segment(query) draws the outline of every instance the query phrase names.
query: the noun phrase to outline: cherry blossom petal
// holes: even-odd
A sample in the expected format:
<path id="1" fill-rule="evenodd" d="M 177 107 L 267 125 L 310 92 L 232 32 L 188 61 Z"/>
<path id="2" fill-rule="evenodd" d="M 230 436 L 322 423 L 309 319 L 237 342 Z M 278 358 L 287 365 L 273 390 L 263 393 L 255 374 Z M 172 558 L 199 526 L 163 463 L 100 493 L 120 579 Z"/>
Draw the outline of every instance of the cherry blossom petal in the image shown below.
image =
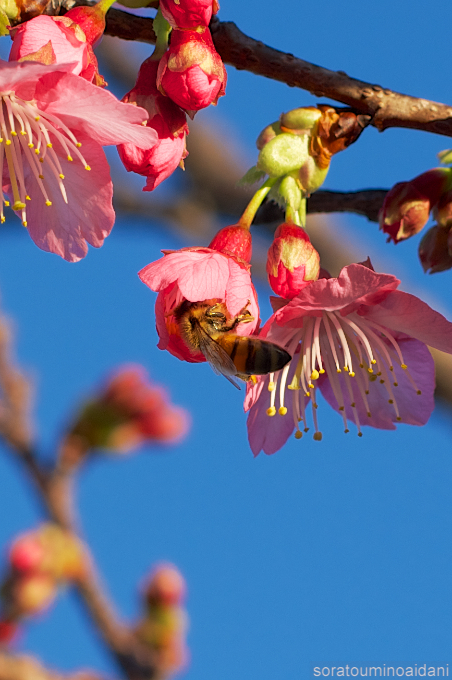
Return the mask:
<path id="1" fill-rule="evenodd" d="M 156 131 L 140 124 L 148 118 L 147 112 L 142 108 L 120 102 L 109 92 L 93 85 L 84 79 L 70 73 L 64 74 L 55 74 L 51 73 L 41 78 L 36 90 L 36 98 L 38 107 L 44 111 L 60 118 L 71 130 L 83 132 L 99 144 L 106 145 L 130 142 L 144 148 L 150 146 L 157 141 Z"/>
<path id="2" fill-rule="evenodd" d="M 427 347 L 421 342 L 412 338 L 397 338 L 410 374 L 414 381 L 416 387 L 409 381 L 406 370 L 395 364 L 390 387 L 396 403 L 400 420 L 398 420 L 395 405 L 389 403 L 390 396 L 384 382 L 382 384 L 379 379 L 369 384 L 367 398 L 371 417 L 369 417 L 356 377 L 352 379 L 342 373 L 338 379 L 341 385 L 342 393 L 348 396 L 347 380 L 352 388 L 359 420 L 361 426 L 370 426 L 380 429 L 394 430 L 397 422 L 420 426 L 427 422 L 434 408 L 434 400 L 433 396 L 435 385 L 433 359 Z M 339 412 L 339 407 L 328 379 L 324 379 L 319 385 L 323 396 L 333 409 Z M 354 423 L 354 414 L 348 399 L 345 403 L 345 412 L 349 423 Z M 393 386 L 393 382 L 398 382 L 398 387 Z M 421 390 L 421 395 L 416 391 Z"/>
<path id="3" fill-rule="evenodd" d="M 268 455 L 275 453 L 283 446 L 291 435 L 295 427 L 292 406 L 292 399 L 288 399 L 286 405 L 288 410 L 286 415 L 282 416 L 278 414 L 272 417 L 267 415 L 267 409 L 270 403 L 270 394 L 268 390 L 269 377 L 268 376 L 262 381 L 262 385 L 258 399 L 251 408 L 249 412 L 247 423 L 249 443 L 254 456 L 257 456 L 261 450 Z"/>
<path id="4" fill-rule="evenodd" d="M 0 91 L 5 92 L 12 90 L 20 97 L 26 100 L 33 99 L 37 83 L 41 77 L 54 73 L 61 72 L 62 74 L 71 72 L 78 64 L 72 63 L 47 65 L 29 61 L 20 63 L 0 60 Z"/>
<path id="5" fill-rule="evenodd" d="M 67 161 L 64 154 L 59 155 L 61 165 L 65 178 L 64 184 L 67 193 L 68 203 L 64 202 L 55 177 L 49 171 L 45 179 L 52 205 L 48 207 L 44 201 L 41 192 L 32 172 L 28 169 L 27 184 L 31 200 L 27 219 L 29 233 L 36 245 L 45 251 L 57 254 L 71 262 L 78 261 L 87 254 L 87 243 L 99 248 L 112 229 L 115 217 L 112 205 L 112 183 L 110 177 L 109 166 L 101 147 L 87 138 L 82 138 L 84 154 L 92 169 L 89 173 L 80 163 Z"/>
<path id="6" fill-rule="evenodd" d="M 342 310 L 345 314 L 362 305 L 374 305 L 382 301 L 389 293 L 397 288 L 400 282 L 396 277 L 388 274 L 380 274 L 362 265 L 352 264 L 343 269 L 338 278 L 320 279 L 303 288 L 299 294 L 276 314 L 276 322 L 281 325 L 289 325 L 293 327 L 302 327 L 302 316 L 316 312 Z"/>
<path id="7" fill-rule="evenodd" d="M 395 291 L 377 306 L 368 310 L 365 316 L 370 320 L 413 337 L 437 349 L 452 354 L 452 323 L 446 320 L 444 316 L 434 310 L 425 303 L 413 295 L 400 291 Z"/>

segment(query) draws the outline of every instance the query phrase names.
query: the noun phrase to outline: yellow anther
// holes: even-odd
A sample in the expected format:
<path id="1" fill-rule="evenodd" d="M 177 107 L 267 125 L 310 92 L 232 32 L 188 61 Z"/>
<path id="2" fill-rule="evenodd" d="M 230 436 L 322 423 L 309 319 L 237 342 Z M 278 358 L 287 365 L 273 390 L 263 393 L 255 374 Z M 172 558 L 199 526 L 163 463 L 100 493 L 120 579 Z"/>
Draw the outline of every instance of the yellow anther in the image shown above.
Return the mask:
<path id="1" fill-rule="evenodd" d="M 40 154 L 40 151 L 37 147 L 35 150 L 35 154 L 38 155 Z"/>
<path id="2" fill-rule="evenodd" d="M 0 141 L 1 144 L 4 140 L 1 136 Z"/>
<path id="3" fill-rule="evenodd" d="M 365 390 L 365 394 L 368 395 L 369 394 L 369 390 Z"/>
<path id="4" fill-rule="evenodd" d="M 364 368 L 364 364 L 362 363 L 360 363 L 359 366 L 360 368 Z"/>
<path id="5" fill-rule="evenodd" d="M 11 132 L 11 136 L 17 137 L 17 133 L 13 130 L 9 131 Z"/>
<path id="6" fill-rule="evenodd" d="M 370 367 L 367 369 L 370 374 L 373 374 L 373 369 L 374 368 Z"/>
<path id="7" fill-rule="evenodd" d="M 347 365 L 344 366 L 344 371 L 349 372 L 349 369 Z"/>
<path id="8" fill-rule="evenodd" d="M 375 365 L 377 363 L 375 359 L 372 359 L 371 362 L 371 364 Z"/>
<path id="9" fill-rule="evenodd" d="M 252 383 L 253 384 L 257 384 L 257 379 L 256 375 L 250 375 L 248 378 L 248 382 Z M 63 177 L 64 179 L 64 176 Z"/>
<path id="10" fill-rule="evenodd" d="M 40 116 L 36 116 L 34 119 L 36 120 L 34 121 L 39 121 L 40 120 Z"/>
<path id="11" fill-rule="evenodd" d="M 272 407 L 269 407 L 266 412 L 268 416 L 272 416 L 276 415 L 276 409 L 273 405 Z"/>
<path id="12" fill-rule="evenodd" d="M 394 367 L 392 366 L 390 366 L 389 369 L 390 371 L 394 371 Z"/>
<path id="13" fill-rule="evenodd" d="M 369 376 L 369 380 L 372 382 L 375 382 L 377 380 L 377 376 L 373 374 Z"/>
<path id="14" fill-rule="evenodd" d="M 316 441 L 321 441 L 322 439 L 322 433 L 319 431 L 318 431 L 314 433 L 313 438 Z"/>
<path id="15" fill-rule="evenodd" d="M 42 179 L 40 180 L 44 179 L 44 175 L 40 174 L 39 176 L 38 174 L 39 179 Z"/>
<path id="16" fill-rule="evenodd" d="M 325 369 L 321 368 L 323 369 L 320 369 L 319 373 L 322 374 L 323 374 L 325 373 Z"/>
<path id="17" fill-rule="evenodd" d="M 345 411 L 344 406 L 340 406 L 339 409 L 340 411 L 344 411 L 344 409 Z"/>
<path id="18" fill-rule="evenodd" d="M 26 136 L 26 134 L 27 134 L 25 130 L 21 130 L 20 133 L 22 136 Z"/>
<path id="19" fill-rule="evenodd" d="M 280 407 L 278 410 L 279 415 L 283 416 L 286 415 L 288 410 L 287 407 Z"/>
<path id="20" fill-rule="evenodd" d="M 397 384 L 399 383 L 395 382 L 392 384 L 396 387 L 399 385 Z"/>
<path id="21" fill-rule="evenodd" d="M 315 388 L 314 384 L 310 382 L 309 384 L 308 382 L 308 386 L 310 389 L 314 389 Z"/>
<path id="22" fill-rule="evenodd" d="M 17 211 L 26 208 L 25 203 L 24 203 L 19 200 L 18 200 L 16 201 L 15 201 L 12 207 L 12 209 Z"/>
<path id="23" fill-rule="evenodd" d="M 380 384 L 384 384 L 385 380 L 384 379 L 380 379 L 379 383 L 380 381 Z"/>
<path id="24" fill-rule="evenodd" d="M 11 140 L 7 139 L 5 143 L 6 145 L 7 146 L 8 146 L 12 144 Z"/>
<path id="25" fill-rule="evenodd" d="M 356 403 L 354 402 L 353 402 L 349 405 L 353 408 L 357 407 L 356 406 Z"/>
<path id="26" fill-rule="evenodd" d="M 10 202 L 7 200 L 4 201 L 5 206 L 9 207 L 10 206 Z"/>
<path id="27" fill-rule="evenodd" d="M 292 390 L 296 390 L 300 389 L 299 382 L 298 384 L 298 379 L 296 375 L 295 374 L 291 382 L 288 386 L 288 389 Z"/>
<path id="28" fill-rule="evenodd" d="M 345 429 L 344 432 L 345 433 L 349 433 L 349 429 Z"/>
<path id="29" fill-rule="evenodd" d="M 370 417 L 371 417 L 371 412 L 367 412 L 367 416 Z"/>
<path id="30" fill-rule="evenodd" d="M 337 372 L 338 374 L 342 372 L 340 368 L 337 368 Z"/>
<path id="31" fill-rule="evenodd" d="M 388 401 L 389 404 L 393 404 L 394 402 L 394 400 L 390 399 Z"/>
<path id="32" fill-rule="evenodd" d="M 378 376 L 381 376 L 382 374 L 382 372 L 380 371 L 379 372 L 378 371 L 376 375 Z"/>
<path id="33" fill-rule="evenodd" d="M 6 219 L 6 218 L 2 215 L 0 219 L 1 223 L 5 223 Z"/>
<path id="34" fill-rule="evenodd" d="M 42 157 L 40 157 L 39 160 L 40 163 L 44 163 L 44 160 L 46 160 Z"/>
<path id="35" fill-rule="evenodd" d="M 310 393 L 308 390 L 306 393 L 305 391 L 305 396 L 308 397 L 310 397 Z"/>
<path id="36" fill-rule="evenodd" d="M 306 428 L 305 426 L 304 431 L 306 434 L 309 430 L 309 428 L 307 427 Z"/>
<path id="37" fill-rule="evenodd" d="M 85 165 L 85 170 L 90 171 L 91 169 L 92 168 L 88 165 Z"/>
<path id="38" fill-rule="evenodd" d="M 318 405 L 317 404 L 313 402 L 312 404 L 313 408 L 317 409 L 318 407 Z"/>
<path id="39" fill-rule="evenodd" d="M 421 390 L 417 390 L 417 394 L 420 395 L 422 394 Z"/>
<path id="40" fill-rule="evenodd" d="M 59 178 L 64 179 L 65 179 L 65 175 L 61 173 L 59 174 Z"/>
<path id="41" fill-rule="evenodd" d="M 77 148 L 79 148 L 83 145 L 79 142 L 77 142 L 76 145 Z"/>
<path id="42" fill-rule="evenodd" d="M 52 202 L 51 201 L 47 199 L 45 203 L 47 207 L 48 206 L 51 206 L 52 204 Z"/>
<path id="43" fill-rule="evenodd" d="M 27 148 L 31 148 L 30 149 L 34 147 L 34 144 L 31 142 L 29 142 L 27 146 L 29 147 Z"/>
<path id="44" fill-rule="evenodd" d="M 318 371 L 314 369 L 311 374 L 311 380 L 317 380 L 319 377 L 319 373 Z"/>
<path id="45" fill-rule="evenodd" d="M 50 142 L 46 144 L 47 148 L 53 148 L 52 142 L 51 144 Z"/>
<path id="46" fill-rule="evenodd" d="M 405 370 L 407 369 L 407 365 L 405 364 L 401 364 L 401 368 Z"/>
<path id="47" fill-rule="evenodd" d="M 358 437 L 362 437 L 362 435 L 363 437 L 362 432 L 358 432 Z"/>
<path id="48" fill-rule="evenodd" d="M 399 423 L 402 419 L 400 416 L 397 416 L 396 419 Z"/>
<path id="49" fill-rule="evenodd" d="M 23 221 L 22 223 L 24 227 L 27 227 L 28 225 L 27 221 Z"/>
<path id="50" fill-rule="evenodd" d="M 295 438 L 297 439 L 301 439 L 303 435 L 301 431 L 300 430 L 296 430 L 295 434 Z"/>
<path id="51" fill-rule="evenodd" d="M 69 154 L 67 157 L 68 162 L 69 161 L 73 161 L 73 159 Z"/>
<path id="52" fill-rule="evenodd" d="M 271 381 L 270 381 L 268 385 L 268 391 L 274 391 L 276 389 L 276 385 L 275 382 Z"/>
<path id="53" fill-rule="evenodd" d="M 355 372 L 351 371 L 349 373 L 350 378 L 351 377 L 355 377 Z"/>

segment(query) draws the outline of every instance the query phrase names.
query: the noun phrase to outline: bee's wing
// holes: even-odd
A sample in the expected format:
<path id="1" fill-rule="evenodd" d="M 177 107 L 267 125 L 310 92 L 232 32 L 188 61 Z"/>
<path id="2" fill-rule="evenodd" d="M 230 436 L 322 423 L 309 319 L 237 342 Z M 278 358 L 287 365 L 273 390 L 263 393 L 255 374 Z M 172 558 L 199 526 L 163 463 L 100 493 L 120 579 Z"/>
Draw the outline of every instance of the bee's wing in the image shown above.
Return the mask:
<path id="1" fill-rule="evenodd" d="M 240 386 L 232 376 L 236 375 L 237 369 L 232 360 L 225 350 L 206 333 L 202 327 L 198 323 L 198 336 L 199 346 L 201 351 L 209 363 L 216 374 L 225 376 L 236 388 L 240 390 Z"/>

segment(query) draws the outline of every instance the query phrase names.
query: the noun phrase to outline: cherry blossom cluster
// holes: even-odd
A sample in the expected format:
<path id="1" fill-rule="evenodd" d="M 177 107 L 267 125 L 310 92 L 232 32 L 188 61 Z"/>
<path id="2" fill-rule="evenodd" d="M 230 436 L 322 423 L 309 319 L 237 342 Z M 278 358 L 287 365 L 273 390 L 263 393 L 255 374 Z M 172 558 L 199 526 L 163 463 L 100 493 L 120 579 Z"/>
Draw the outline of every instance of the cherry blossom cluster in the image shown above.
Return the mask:
<path id="1" fill-rule="evenodd" d="M 170 564 L 161 564 L 154 569 L 144 590 L 143 597 L 145 608 L 145 612 L 136 627 L 136 632 L 139 639 L 153 650 L 158 670 L 165 677 L 183 669 L 187 663 L 188 655 L 185 643 L 185 638 L 187 626 L 187 617 L 182 605 L 185 598 L 186 589 L 184 580 L 177 568 Z"/>
<path id="2" fill-rule="evenodd" d="M 81 461 L 70 457 L 86 455 L 91 451 L 101 450 L 111 453 L 127 453 L 145 445 L 175 444 L 184 438 L 189 428 L 189 418 L 186 410 L 170 403 L 164 389 L 150 382 L 143 366 L 131 365 L 118 369 L 105 383 L 96 395 L 84 404 L 67 434 L 61 455 L 65 458 L 65 463 L 74 465 Z"/>
<path id="3" fill-rule="evenodd" d="M 380 227 L 395 244 L 419 233 L 427 223 L 431 212 L 437 223 L 426 231 L 419 245 L 419 257 L 425 272 L 435 273 L 450 269 L 452 264 L 452 168 L 439 167 L 428 171 L 407 182 L 398 182 L 386 195 L 379 217 Z M 452 155 L 449 150 L 439 155 L 443 163 L 452 163 Z"/>
<path id="4" fill-rule="evenodd" d="M 4 643 L 10 641 L 16 634 L 19 622 L 23 619 L 43 612 L 53 603 L 61 586 L 81 579 L 87 567 L 87 558 L 83 544 L 74 535 L 54 524 L 49 523 L 41 525 L 38 529 L 20 535 L 13 543 L 9 552 L 9 570 L 1 587 L 2 611 L 0 622 L 0 641 Z"/>
<path id="5" fill-rule="evenodd" d="M 117 145 L 125 167 L 146 177 L 145 191 L 152 191 L 178 167 L 186 156 L 187 115 L 193 117 L 198 110 L 216 102 L 225 93 L 226 71 L 213 43 L 208 27 L 212 12 L 219 8 L 214 0 L 185 0 L 179 3 L 163 1 L 154 21 L 157 42 L 155 52 L 141 66 L 135 87 L 119 102 L 105 87 L 93 49 L 105 29 L 105 14 L 114 0 L 101 0 L 96 6 L 72 8 L 64 17 L 38 16 L 11 30 L 12 46 L 8 63 L 0 60 L 0 165 L 3 179 L 0 221 L 5 221 L 4 207 L 12 207 L 38 247 L 74 263 L 85 256 L 89 245 L 100 248 L 113 227 L 115 216 L 112 204 L 113 188 L 108 164 L 102 149 L 105 145 Z"/>
<path id="6" fill-rule="evenodd" d="M 285 350 L 291 358 L 281 370 L 248 376 L 245 409 L 248 413 L 249 445 L 256 456 L 261 450 L 270 455 L 280 449 L 293 433 L 298 440 L 313 426 L 315 441 L 322 440 L 318 412 L 318 394 L 338 413 L 347 434 L 352 422 L 361 437 L 363 425 L 390 430 L 400 423 L 422 425 L 427 422 L 434 406 L 434 364 L 427 345 L 452 354 L 452 324 L 416 297 L 398 290 L 400 282 L 394 275 L 375 272 L 369 260 L 347 266 L 335 278 L 325 271 L 305 229 L 305 202 L 308 195 L 321 186 L 333 154 L 345 148 L 356 139 L 362 128 L 362 122 L 348 112 L 337 112 L 329 107 L 308 107 L 283 114 L 278 122 L 267 127 L 258 138 L 259 162 L 245 175 L 244 182 L 264 181 L 251 200 L 238 223 L 222 229 L 207 248 L 187 248 L 177 251 L 164 251 L 163 258 L 146 266 L 139 274 L 142 281 L 157 294 L 156 321 L 160 349 L 165 349 L 179 359 L 190 362 L 209 361 L 217 372 L 244 377 L 221 349 L 214 349 L 204 340 L 189 342 L 190 335 L 180 325 L 181 309 L 198 304 L 221 305 L 226 310 L 235 334 L 265 340 Z M 250 225 L 264 198 L 271 198 L 285 207 L 286 221 L 277 227 L 267 258 L 267 269 L 270 286 L 277 297 L 271 297 L 274 314 L 260 327 L 258 300 L 250 275 L 251 243 Z M 441 192 L 447 187 L 442 180 L 450 171 L 433 172 L 432 184 L 441 184 Z M 237 321 L 245 308 L 248 314 L 245 324 Z M 208 322 L 218 330 L 214 319 Z M 232 355 L 240 343 L 235 341 Z"/>

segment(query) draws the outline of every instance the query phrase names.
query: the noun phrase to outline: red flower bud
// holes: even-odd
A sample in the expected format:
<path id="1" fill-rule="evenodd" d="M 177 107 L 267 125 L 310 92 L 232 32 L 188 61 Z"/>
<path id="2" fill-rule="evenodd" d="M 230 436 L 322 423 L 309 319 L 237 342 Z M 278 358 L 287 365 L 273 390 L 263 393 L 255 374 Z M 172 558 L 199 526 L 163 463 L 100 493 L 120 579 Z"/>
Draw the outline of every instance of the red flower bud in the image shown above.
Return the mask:
<path id="1" fill-rule="evenodd" d="M 170 564 L 163 564 L 156 567 L 151 575 L 149 582 L 146 588 L 145 595 L 147 602 L 153 605 L 159 603 L 169 605 L 173 605 L 180 604 L 184 598 L 186 593 L 186 585 L 183 577 L 177 568 Z"/>
<path id="2" fill-rule="evenodd" d="M 20 572 L 38 571 L 41 567 L 45 556 L 45 552 L 43 546 L 37 533 L 33 532 L 22 535 L 15 541 L 11 548 L 9 556 L 10 563 L 13 569 Z"/>
<path id="3" fill-rule="evenodd" d="M 388 241 L 392 239 L 396 243 L 412 236 L 422 230 L 428 220 L 430 211 L 438 202 L 448 183 L 450 176 L 450 169 L 436 168 L 422 174 L 410 181 L 396 184 L 387 194 L 379 215 L 380 228 L 388 235 Z"/>
<path id="4" fill-rule="evenodd" d="M 303 287 L 309 283 L 318 279 L 319 275 L 319 254 L 312 245 L 306 232 L 300 227 L 291 223 L 283 223 L 276 230 L 273 242 L 268 252 L 267 265 L 267 272 L 270 284 L 274 292 L 282 298 L 290 299 L 297 295 Z"/>
<path id="5" fill-rule="evenodd" d="M 219 6 L 216 0 L 160 0 L 160 8 L 164 17 L 170 24 L 174 28 L 188 29 L 195 28 L 199 26 L 208 26 L 213 13 L 218 13 Z"/>
<path id="6" fill-rule="evenodd" d="M 419 256 L 424 272 L 431 274 L 447 270 L 452 268 L 452 249 L 451 230 L 447 228 L 436 225 L 426 231 L 419 245 Z"/>
<path id="7" fill-rule="evenodd" d="M 222 61 L 214 47 L 209 29 L 205 28 L 202 33 L 194 31 L 174 30 L 171 35 L 171 45 L 160 61 L 157 76 L 157 85 L 160 90 L 193 117 L 197 111 L 211 104 L 216 104 L 219 98 L 225 94 L 227 75 Z"/>
<path id="8" fill-rule="evenodd" d="M 239 224 L 225 227 L 218 232 L 208 247 L 228 255 L 232 255 L 247 263 L 251 261 L 252 247 L 252 238 L 249 229 L 243 227 Z"/>
<path id="9" fill-rule="evenodd" d="M 149 149 L 142 149 L 130 143 L 122 144 L 117 147 L 122 161 L 128 171 L 132 171 L 147 177 L 147 182 L 144 191 L 151 191 L 173 173 L 187 155 L 186 146 L 186 136 L 188 129 L 185 113 L 170 99 L 162 94 L 157 88 L 156 82 L 158 65 L 158 61 L 153 61 L 149 58 L 141 65 L 136 84 L 132 90 L 123 98 L 123 102 L 134 104 L 143 108 L 150 114 L 146 126 L 155 129 L 158 135 L 158 142 Z"/>
<path id="10" fill-rule="evenodd" d="M 13 621 L 4 619 L 6 620 L 0 620 L 0 644 L 4 645 L 9 643 L 13 640 L 16 635 L 18 631 L 18 624 Z"/>

